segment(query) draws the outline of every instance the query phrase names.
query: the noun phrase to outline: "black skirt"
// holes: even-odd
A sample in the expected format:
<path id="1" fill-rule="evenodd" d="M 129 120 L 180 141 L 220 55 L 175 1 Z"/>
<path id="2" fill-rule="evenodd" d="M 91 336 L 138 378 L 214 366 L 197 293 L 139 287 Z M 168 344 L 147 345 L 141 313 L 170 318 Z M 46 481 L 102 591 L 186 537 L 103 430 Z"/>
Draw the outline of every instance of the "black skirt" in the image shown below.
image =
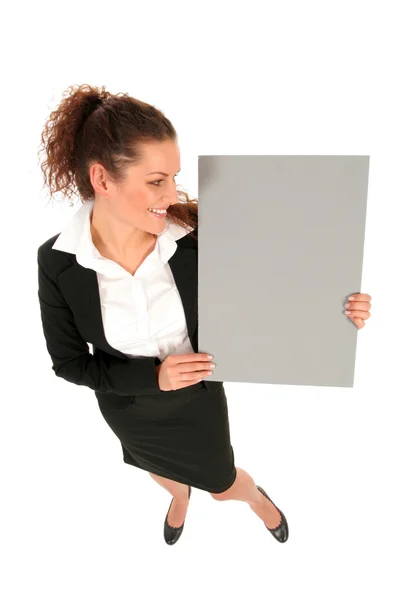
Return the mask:
<path id="1" fill-rule="evenodd" d="M 213 493 L 220 493 L 227 490 L 233 483 L 236 477 L 233 449 L 231 445 L 227 401 L 223 385 L 209 392 L 202 381 L 193 385 L 155 395 L 120 396 L 115 394 L 95 392 L 101 413 L 109 426 L 121 442 L 123 457 L 125 463 L 190 486 Z"/>

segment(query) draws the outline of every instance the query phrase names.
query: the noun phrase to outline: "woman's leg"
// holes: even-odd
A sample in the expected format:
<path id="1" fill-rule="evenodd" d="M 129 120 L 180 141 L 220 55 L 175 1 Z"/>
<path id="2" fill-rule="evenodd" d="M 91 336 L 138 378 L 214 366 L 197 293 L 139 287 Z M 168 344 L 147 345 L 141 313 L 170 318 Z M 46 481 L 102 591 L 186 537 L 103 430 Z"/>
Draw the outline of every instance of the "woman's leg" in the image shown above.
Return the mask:
<path id="1" fill-rule="evenodd" d="M 187 485 L 159 476 L 149 472 L 150 476 L 160 485 L 165 489 L 170 492 L 174 499 L 168 514 L 168 524 L 174 527 L 180 527 L 183 523 L 185 519 L 189 501 L 189 489 Z"/>
<path id="2" fill-rule="evenodd" d="M 269 528 L 273 528 L 278 526 L 281 520 L 280 514 L 276 507 L 258 490 L 254 481 L 250 475 L 243 469 L 236 467 L 237 475 L 235 480 L 231 487 L 223 493 L 211 493 L 212 497 L 217 500 L 227 500 L 232 499 L 247 502 L 252 510 L 258 515 Z"/>

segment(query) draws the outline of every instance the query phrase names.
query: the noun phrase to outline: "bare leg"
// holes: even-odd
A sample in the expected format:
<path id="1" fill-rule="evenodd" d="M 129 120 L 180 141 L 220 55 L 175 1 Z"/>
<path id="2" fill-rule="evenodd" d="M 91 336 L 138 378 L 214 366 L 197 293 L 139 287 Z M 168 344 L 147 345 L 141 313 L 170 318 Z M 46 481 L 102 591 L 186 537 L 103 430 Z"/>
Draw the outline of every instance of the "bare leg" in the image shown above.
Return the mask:
<path id="1" fill-rule="evenodd" d="M 269 528 L 273 528 L 278 526 L 281 520 L 279 512 L 273 504 L 258 490 L 254 481 L 250 475 L 243 469 L 236 467 L 237 476 L 232 486 L 224 492 L 218 494 L 211 493 L 212 497 L 217 500 L 227 500 L 232 499 L 247 502 L 252 510 L 258 515 Z"/>
<path id="2" fill-rule="evenodd" d="M 165 489 L 170 492 L 174 499 L 168 514 L 168 524 L 174 527 L 180 527 L 184 521 L 186 516 L 189 500 L 189 490 L 187 485 L 156 475 L 153 473 L 149 472 L 150 476 L 160 485 Z"/>

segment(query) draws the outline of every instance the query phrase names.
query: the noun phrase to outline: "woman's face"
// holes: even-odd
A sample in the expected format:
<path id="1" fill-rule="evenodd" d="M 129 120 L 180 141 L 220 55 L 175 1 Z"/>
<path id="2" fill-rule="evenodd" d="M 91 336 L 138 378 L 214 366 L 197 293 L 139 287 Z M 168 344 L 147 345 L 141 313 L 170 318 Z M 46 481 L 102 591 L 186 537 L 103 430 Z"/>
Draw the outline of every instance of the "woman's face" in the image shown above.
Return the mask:
<path id="1" fill-rule="evenodd" d="M 178 144 L 172 141 L 142 143 L 141 148 L 143 157 L 140 163 L 129 167 L 126 173 L 126 177 L 122 183 L 116 184 L 110 181 L 103 168 L 95 165 L 91 167 L 92 184 L 96 191 L 96 201 L 100 199 L 102 214 L 104 208 L 123 226 L 128 226 L 133 230 L 137 229 L 154 234 L 162 232 L 166 226 L 166 218 L 154 216 L 148 209 L 153 208 L 160 208 L 167 209 L 171 205 L 179 201 L 176 189 L 176 177 L 180 169 L 180 154 Z"/>

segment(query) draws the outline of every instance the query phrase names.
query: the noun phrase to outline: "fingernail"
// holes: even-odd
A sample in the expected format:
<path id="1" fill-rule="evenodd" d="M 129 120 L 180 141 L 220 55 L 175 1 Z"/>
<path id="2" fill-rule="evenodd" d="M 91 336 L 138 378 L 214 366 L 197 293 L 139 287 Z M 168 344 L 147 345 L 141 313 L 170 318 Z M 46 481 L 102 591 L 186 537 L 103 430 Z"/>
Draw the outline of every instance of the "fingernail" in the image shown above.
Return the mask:
<path id="1" fill-rule="evenodd" d="M 348 300 L 354 300 L 354 298 L 355 297 L 352 296 L 348 297 Z"/>

